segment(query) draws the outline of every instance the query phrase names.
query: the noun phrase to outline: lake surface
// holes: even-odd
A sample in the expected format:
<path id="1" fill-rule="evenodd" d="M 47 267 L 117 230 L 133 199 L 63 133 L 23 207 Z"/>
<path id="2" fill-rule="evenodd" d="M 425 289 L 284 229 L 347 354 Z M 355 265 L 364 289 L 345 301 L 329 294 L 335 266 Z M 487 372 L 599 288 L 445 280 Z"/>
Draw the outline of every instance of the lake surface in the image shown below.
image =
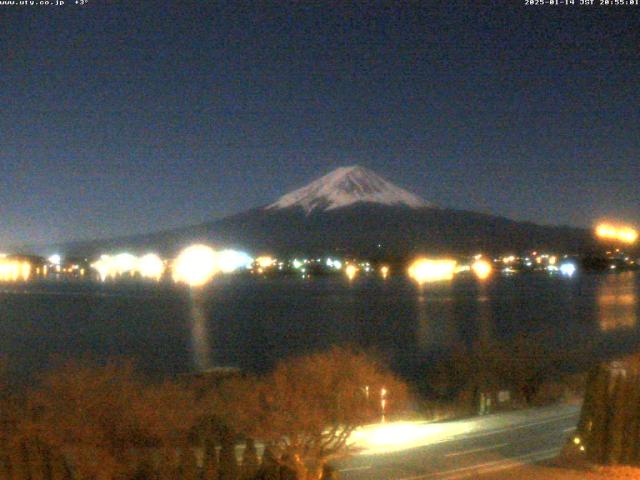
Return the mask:
<path id="1" fill-rule="evenodd" d="M 0 286 L 0 354 L 8 357 L 12 371 L 26 377 L 46 369 L 56 357 L 76 358 L 88 355 L 98 359 L 115 356 L 132 358 L 147 373 L 161 376 L 218 366 L 236 366 L 256 373 L 270 369 L 276 361 L 291 355 L 318 350 L 334 344 L 353 344 L 376 350 L 406 379 L 418 379 L 437 359 L 439 354 L 461 343 L 469 344 L 483 337 L 506 340 L 522 333 L 545 333 L 545 343 L 553 349 L 605 356 L 636 350 L 640 344 L 640 331 L 638 327 L 640 276 L 635 272 L 616 274 L 580 275 L 570 278 L 541 274 L 497 275 L 481 285 L 472 278 L 460 278 L 447 284 L 425 286 L 422 290 L 403 278 L 359 278 L 351 284 L 343 277 L 272 279 L 233 277 L 217 279 L 210 287 L 198 292 L 167 284 L 48 282 Z"/>

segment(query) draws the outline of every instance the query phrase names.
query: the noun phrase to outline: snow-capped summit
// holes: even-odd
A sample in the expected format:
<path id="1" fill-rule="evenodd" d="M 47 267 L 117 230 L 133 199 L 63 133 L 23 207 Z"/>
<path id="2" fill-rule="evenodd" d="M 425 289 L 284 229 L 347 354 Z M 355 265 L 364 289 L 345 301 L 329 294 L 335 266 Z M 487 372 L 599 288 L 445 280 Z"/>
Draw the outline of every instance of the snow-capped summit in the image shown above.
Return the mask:
<path id="1" fill-rule="evenodd" d="M 434 207 L 418 196 L 392 184 L 370 170 L 360 166 L 340 167 L 306 186 L 284 195 L 266 209 L 282 209 L 294 207 L 301 207 L 307 213 L 317 210 L 324 211 L 346 207 L 358 203 L 373 203 L 394 206 L 404 206 L 412 208 Z"/>

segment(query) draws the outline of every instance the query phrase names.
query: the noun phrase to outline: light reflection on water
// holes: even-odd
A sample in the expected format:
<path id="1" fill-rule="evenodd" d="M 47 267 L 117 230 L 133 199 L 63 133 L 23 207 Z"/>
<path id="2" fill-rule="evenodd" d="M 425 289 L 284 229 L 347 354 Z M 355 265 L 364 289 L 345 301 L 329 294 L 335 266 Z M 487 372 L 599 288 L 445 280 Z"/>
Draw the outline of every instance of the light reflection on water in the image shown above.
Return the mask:
<path id="1" fill-rule="evenodd" d="M 376 351 L 401 374 L 417 378 L 438 359 L 432 355 L 462 343 L 506 341 L 522 333 L 549 332 L 545 339 L 553 349 L 588 349 L 599 342 L 608 346 L 607 354 L 620 350 L 622 342 L 627 352 L 640 344 L 638 273 L 579 275 L 569 278 L 534 275 L 494 276 L 484 283 L 463 277 L 446 284 L 425 286 L 423 292 L 405 278 L 358 278 L 350 285 L 346 278 L 282 279 L 227 278 L 215 282 L 195 295 L 170 285 L 125 285 L 76 283 L 25 285 L 0 292 L 0 355 L 7 355 L 17 370 L 35 372 L 45 369 L 52 354 L 77 358 L 89 352 L 99 358 L 115 356 L 133 358 L 142 369 L 160 375 L 221 366 L 236 366 L 252 372 L 268 371 L 281 358 L 326 348 L 333 344 L 352 344 Z"/>
<path id="2" fill-rule="evenodd" d="M 417 287 L 411 284 L 390 286 L 380 282 L 351 283 L 344 286 L 325 280 L 303 283 L 258 283 L 255 298 L 246 298 L 229 283 L 225 288 L 233 288 L 234 296 L 229 298 L 217 291 L 214 301 L 203 291 L 191 296 L 191 354 L 196 370 L 206 370 L 215 365 L 237 365 L 259 370 L 285 356 L 314 350 L 336 343 L 359 344 L 385 353 L 402 368 L 413 370 L 423 356 L 435 351 L 445 351 L 460 343 L 487 345 L 524 331 L 551 332 L 558 342 L 574 346 L 597 331 L 637 327 L 637 276 L 633 272 L 624 274 L 593 276 L 585 280 L 579 289 L 576 279 L 537 277 L 501 278 L 494 284 L 469 280 L 457 285 L 450 283 Z M 228 310 L 230 301 L 236 303 L 233 309 L 239 316 L 233 318 Z M 265 329 L 263 338 L 255 339 L 255 332 Z M 256 341 L 271 344 L 268 351 Z M 406 304 L 413 295 L 414 309 Z M 211 318 L 217 318 L 215 333 Z M 414 337 L 405 329 L 412 326 Z M 294 291 L 284 295 L 287 286 Z"/>
<path id="3" fill-rule="evenodd" d="M 192 291 L 190 296 L 191 298 L 191 314 L 190 318 L 191 326 L 191 336 L 193 360 L 196 370 L 200 371 L 204 371 L 212 367 L 211 357 L 212 353 L 211 344 L 209 337 L 209 320 L 206 314 L 205 307 L 205 298 L 201 291 Z"/>
<path id="4" fill-rule="evenodd" d="M 597 289 L 596 298 L 598 309 L 598 316 L 600 329 L 604 332 L 617 329 L 629 328 L 633 328 L 637 326 L 637 296 L 636 275 L 630 271 L 625 273 L 608 275 L 602 280 Z"/>
<path id="5" fill-rule="evenodd" d="M 454 316 L 452 311 L 454 300 L 451 295 L 450 290 L 450 286 L 444 285 L 435 294 L 426 290 L 427 286 L 420 286 L 417 295 L 417 316 L 416 320 L 417 326 L 417 343 L 419 348 L 425 352 L 436 346 L 440 347 L 453 344 L 458 341 L 455 322 L 450 321 Z"/>
<path id="6" fill-rule="evenodd" d="M 478 341 L 481 347 L 485 347 L 489 345 L 494 335 L 494 331 L 491 305 L 489 296 L 487 294 L 486 286 L 484 283 L 480 285 L 477 300 Z"/>

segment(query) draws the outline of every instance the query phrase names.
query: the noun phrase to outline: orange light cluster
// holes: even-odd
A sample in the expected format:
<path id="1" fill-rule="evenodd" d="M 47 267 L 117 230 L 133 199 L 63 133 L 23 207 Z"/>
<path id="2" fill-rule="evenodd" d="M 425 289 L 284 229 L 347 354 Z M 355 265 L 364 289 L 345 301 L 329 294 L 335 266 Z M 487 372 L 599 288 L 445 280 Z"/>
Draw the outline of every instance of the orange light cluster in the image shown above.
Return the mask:
<path id="1" fill-rule="evenodd" d="M 260 256 L 255 259 L 255 263 L 259 268 L 264 269 L 270 268 L 276 265 L 277 261 L 276 259 L 270 256 Z"/>
<path id="2" fill-rule="evenodd" d="M 91 266 L 98 272 L 100 279 L 104 281 L 108 278 L 117 278 L 128 274 L 132 276 L 138 273 L 141 277 L 159 280 L 162 276 L 165 269 L 164 261 L 157 255 L 152 253 L 139 257 L 133 255 L 128 253 L 121 253 L 113 256 L 109 255 L 103 255 L 95 262 Z"/>
<path id="3" fill-rule="evenodd" d="M 383 279 L 387 279 L 390 270 L 388 266 L 384 265 L 380 268 L 380 273 Z"/>
<path id="4" fill-rule="evenodd" d="M 437 260 L 435 259 L 421 258 L 414 261 L 409 268 L 408 272 L 410 277 L 419 284 L 420 284 L 451 280 L 454 275 L 457 263 L 455 260 L 443 259 Z"/>
<path id="5" fill-rule="evenodd" d="M 193 287 L 199 287 L 204 285 L 210 281 L 220 270 L 217 260 L 217 256 L 215 250 L 205 245 L 197 244 L 184 249 L 174 261 L 172 267 L 173 280 L 178 283 L 183 283 Z"/>
<path id="6" fill-rule="evenodd" d="M 359 268 L 352 264 L 348 264 L 345 269 L 345 273 L 350 281 L 352 281 L 356 276 L 358 274 Z"/>
<path id="7" fill-rule="evenodd" d="M 13 259 L 0 258 L 0 281 L 6 282 L 27 281 L 31 274 L 31 265 L 29 262 Z"/>
<path id="8" fill-rule="evenodd" d="M 471 268 L 474 273 L 478 279 L 482 280 L 487 279 L 491 275 L 493 268 L 490 262 L 482 259 L 478 259 L 472 264 Z"/>
<path id="9" fill-rule="evenodd" d="M 634 228 L 627 226 L 616 226 L 608 223 L 604 223 L 597 226 L 596 231 L 597 237 L 606 240 L 611 240 L 629 244 L 635 243 L 638 237 L 638 232 Z"/>

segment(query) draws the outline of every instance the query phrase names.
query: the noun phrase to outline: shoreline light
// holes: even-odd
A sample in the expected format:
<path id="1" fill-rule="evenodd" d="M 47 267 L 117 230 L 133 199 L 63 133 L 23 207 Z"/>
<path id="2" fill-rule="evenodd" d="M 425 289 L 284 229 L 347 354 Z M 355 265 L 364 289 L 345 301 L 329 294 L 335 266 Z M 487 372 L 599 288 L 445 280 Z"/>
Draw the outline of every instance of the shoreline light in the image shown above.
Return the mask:
<path id="1" fill-rule="evenodd" d="M 267 269 L 272 267 L 276 265 L 277 261 L 276 259 L 272 257 L 267 255 L 263 255 L 256 258 L 255 261 L 256 265 L 261 269 Z"/>
<path id="2" fill-rule="evenodd" d="M 143 278 L 149 278 L 157 280 L 160 280 L 165 270 L 165 266 L 163 261 L 157 254 L 149 253 L 140 258 L 137 263 L 137 270 Z"/>
<path id="3" fill-rule="evenodd" d="M 389 274 L 389 268 L 387 265 L 383 265 L 380 269 L 380 273 L 383 279 L 387 279 L 387 278 Z"/>
<path id="4" fill-rule="evenodd" d="M 608 223 L 602 223 L 596 227 L 595 233 L 598 238 L 605 240 L 611 240 L 629 244 L 635 243 L 638 238 L 638 232 L 634 228 L 627 226 L 618 226 Z"/>
<path id="5" fill-rule="evenodd" d="M 0 281 L 5 282 L 28 281 L 31 275 L 32 266 L 29 262 L 15 259 L 0 258 Z"/>
<path id="6" fill-rule="evenodd" d="M 209 282 L 219 270 L 216 252 L 211 248 L 205 245 L 197 244 L 183 249 L 173 263 L 173 280 L 179 283 L 184 283 L 190 286 L 195 287 L 201 286 Z"/>
<path id="7" fill-rule="evenodd" d="M 562 263 L 560 266 L 560 271 L 563 276 L 566 276 L 571 277 L 575 274 L 576 270 L 576 266 L 574 263 L 570 262 L 565 262 L 567 263 Z"/>
<path id="8" fill-rule="evenodd" d="M 483 280 L 487 279 L 491 274 L 493 270 L 492 265 L 487 261 L 482 259 L 478 259 L 472 264 L 471 269 L 478 279 Z"/>
<path id="9" fill-rule="evenodd" d="M 345 273 L 350 281 L 352 281 L 356 276 L 359 270 L 355 265 L 351 264 L 348 264 L 345 269 Z"/>
<path id="10" fill-rule="evenodd" d="M 91 267 L 97 271 L 101 281 L 104 281 L 111 276 L 115 276 L 115 270 L 113 266 L 113 261 L 111 256 L 107 255 L 101 255 L 100 259 L 95 262 L 91 264 Z"/>
<path id="11" fill-rule="evenodd" d="M 218 273 L 232 273 L 241 268 L 248 268 L 254 260 L 247 253 L 233 250 L 216 251 L 205 245 L 193 245 L 183 250 L 171 264 L 174 281 L 185 283 L 195 286 L 204 284 L 214 275 Z M 167 268 L 167 262 L 155 253 L 148 253 L 140 257 L 127 253 L 121 253 L 116 255 L 103 255 L 90 266 L 98 273 L 99 278 L 104 281 L 110 278 L 117 278 L 126 275 L 159 281 L 163 278 Z"/>
<path id="12" fill-rule="evenodd" d="M 121 275 L 127 273 L 132 273 L 136 270 L 137 264 L 137 259 L 134 255 L 127 253 L 121 253 L 116 255 L 113 259 L 113 264 L 117 275 Z"/>
<path id="13" fill-rule="evenodd" d="M 232 273 L 241 268 L 247 268 L 252 264 L 253 260 L 247 253 L 228 249 L 217 252 L 217 260 L 220 271 L 225 274 Z"/>
<path id="14" fill-rule="evenodd" d="M 134 276 L 138 274 L 143 278 L 148 278 L 160 280 L 164 272 L 165 268 L 164 263 L 160 257 L 153 253 L 148 253 L 141 257 L 138 257 L 132 254 L 123 252 L 116 255 L 101 255 L 97 261 L 91 264 L 91 267 L 96 270 L 101 281 L 105 281 L 109 278 L 117 278 L 125 275 Z"/>
<path id="15" fill-rule="evenodd" d="M 414 261 L 409 268 L 408 272 L 410 277 L 420 285 L 427 283 L 431 283 L 451 280 L 454 275 L 457 263 L 455 260 L 449 259 L 435 259 L 421 258 Z"/>

